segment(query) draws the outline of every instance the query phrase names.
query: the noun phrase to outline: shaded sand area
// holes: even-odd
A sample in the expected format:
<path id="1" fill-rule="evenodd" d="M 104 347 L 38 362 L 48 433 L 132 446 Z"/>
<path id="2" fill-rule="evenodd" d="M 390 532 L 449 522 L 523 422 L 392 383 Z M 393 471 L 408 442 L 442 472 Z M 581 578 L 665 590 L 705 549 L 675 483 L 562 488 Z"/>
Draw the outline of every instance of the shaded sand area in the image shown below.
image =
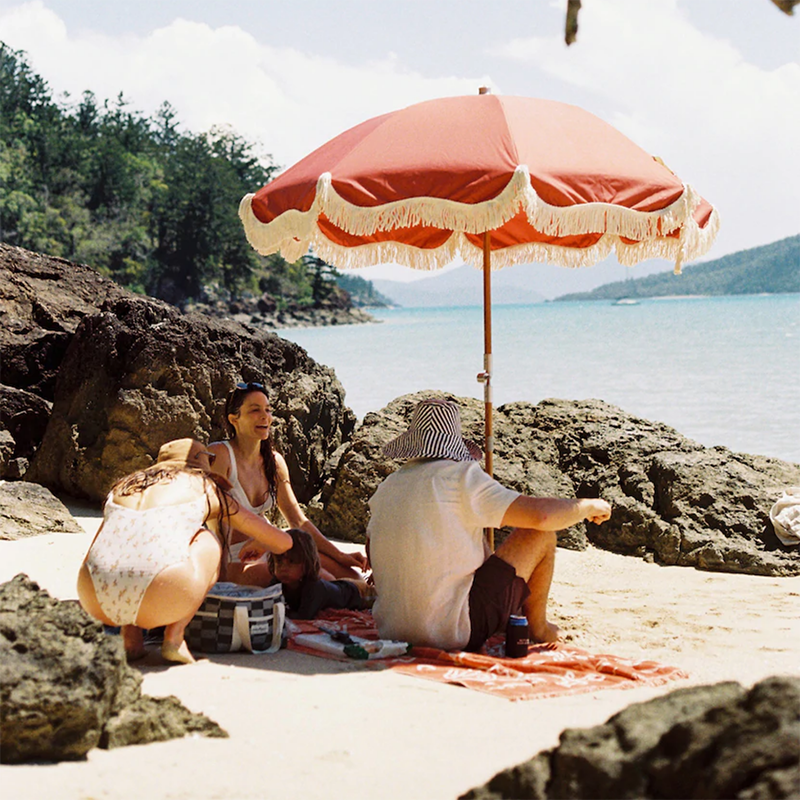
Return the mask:
<path id="1" fill-rule="evenodd" d="M 679 686 L 733 679 L 747 686 L 769 675 L 800 674 L 800 578 L 772 578 L 704 572 L 678 567 L 662 567 L 595 549 L 580 553 L 558 550 L 551 616 L 567 632 L 569 643 L 590 651 L 658 661 L 680 667 L 692 677 L 660 687 L 604 691 L 560 698 L 513 702 L 477 691 L 284 650 L 269 656 L 216 656 L 192 666 L 165 667 L 155 648 L 139 665 L 144 675 L 143 692 L 152 695 L 174 694 L 190 709 L 207 714 L 231 734 L 228 740 L 194 738 L 107 751 L 93 750 L 84 762 L 0 767 L 2 797 L 71 800 L 118 798 L 173 798 L 250 800 L 299 796 L 309 800 L 349 796 L 449 800 L 544 749 L 555 745 L 563 728 L 596 726 L 627 705 L 663 694 Z M 70 509 L 88 533 L 51 535 L 0 544 L 0 582 L 24 571 L 57 598 L 75 598 L 75 574 L 99 521 L 99 510 L 71 504 Z"/>

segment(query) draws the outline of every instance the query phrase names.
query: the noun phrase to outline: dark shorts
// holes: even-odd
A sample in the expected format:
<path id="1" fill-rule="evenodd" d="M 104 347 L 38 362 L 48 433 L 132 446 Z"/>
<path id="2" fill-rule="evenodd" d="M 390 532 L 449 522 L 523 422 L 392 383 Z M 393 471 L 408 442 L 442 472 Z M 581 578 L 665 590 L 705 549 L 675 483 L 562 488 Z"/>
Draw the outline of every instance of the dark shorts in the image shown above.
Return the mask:
<path id="1" fill-rule="evenodd" d="M 465 649 L 469 651 L 478 651 L 487 639 L 497 632 L 505 629 L 510 615 L 520 613 L 524 602 L 528 598 L 530 591 L 525 581 L 516 575 L 514 567 L 495 555 L 491 555 L 475 573 L 469 596 L 469 612 L 471 627 L 471 634 L 469 642 Z"/>

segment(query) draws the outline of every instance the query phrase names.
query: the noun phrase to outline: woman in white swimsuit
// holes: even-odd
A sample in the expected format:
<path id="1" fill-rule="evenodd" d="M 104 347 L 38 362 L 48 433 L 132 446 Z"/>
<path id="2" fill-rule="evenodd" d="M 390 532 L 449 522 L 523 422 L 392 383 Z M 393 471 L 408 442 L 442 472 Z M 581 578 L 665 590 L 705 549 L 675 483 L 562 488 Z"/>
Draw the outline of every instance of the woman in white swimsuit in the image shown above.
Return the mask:
<path id="1" fill-rule="evenodd" d="M 144 655 L 142 630 L 166 625 L 161 654 L 169 661 L 191 664 L 194 660 L 184 640 L 185 629 L 219 574 L 223 549 L 219 535 L 219 522 L 229 522 L 273 552 L 283 553 L 293 545 L 289 535 L 237 503 L 226 494 L 227 482 L 209 474 L 214 457 L 201 443 L 189 438 L 166 443 L 160 450 L 156 464 L 124 478 L 112 487 L 104 508 L 104 518 L 78 574 L 78 596 L 85 611 L 106 625 L 121 626 L 126 652 L 130 661 Z"/>
<path id="2" fill-rule="evenodd" d="M 257 514 L 264 514 L 277 505 L 290 527 L 305 530 L 313 537 L 319 551 L 322 569 L 321 576 L 326 579 L 349 578 L 363 583 L 363 577 L 356 571 L 367 567 L 366 557 L 359 552 L 345 553 L 328 540 L 304 514 L 293 492 L 285 459 L 273 449 L 270 434 L 273 417 L 265 388 L 261 383 L 239 383 L 226 399 L 225 420 L 230 436 L 229 440 L 210 444 L 208 449 L 217 457 L 211 469 L 232 483 L 231 494 L 241 505 Z M 247 534 L 238 529 L 232 529 L 229 541 L 231 554 L 224 579 L 242 584 L 267 586 L 273 578 L 265 558 L 260 556 L 264 547 L 253 546 Z"/>

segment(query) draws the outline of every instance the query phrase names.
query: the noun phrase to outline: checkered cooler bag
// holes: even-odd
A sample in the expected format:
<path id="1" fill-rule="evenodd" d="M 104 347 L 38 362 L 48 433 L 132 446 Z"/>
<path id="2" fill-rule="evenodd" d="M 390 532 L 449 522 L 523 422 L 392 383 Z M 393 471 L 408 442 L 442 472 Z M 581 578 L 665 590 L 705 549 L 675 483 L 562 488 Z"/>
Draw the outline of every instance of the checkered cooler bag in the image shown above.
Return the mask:
<path id="1" fill-rule="evenodd" d="M 244 649 L 254 653 L 275 653 L 280 647 L 285 618 L 285 605 L 280 584 L 264 588 L 244 586 L 226 582 L 217 582 L 211 589 L 186 629 L 185 638 L 190 650 L 208 653 L 229 653 Z"/>

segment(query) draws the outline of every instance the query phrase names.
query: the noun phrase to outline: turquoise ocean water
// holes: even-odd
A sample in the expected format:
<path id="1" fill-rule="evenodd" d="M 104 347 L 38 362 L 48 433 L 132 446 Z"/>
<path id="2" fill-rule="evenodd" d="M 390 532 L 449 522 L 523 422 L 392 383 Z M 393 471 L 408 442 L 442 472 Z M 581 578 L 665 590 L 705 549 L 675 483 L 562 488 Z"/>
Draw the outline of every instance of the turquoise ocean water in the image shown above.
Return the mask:
<path id="1" fill-rule="evenodd" d="M 544 398 L 601 399 L 648 419 L 664 422 L 706 446 L 723 445 L 734 450 L 800 462 L 800 294 L 760 296 L 645 300 L 636 305 L 615 305 L 605 302 L 545 303 L 523 306 L 497 306 L 493 308 L 494 398 L 496 405 L 515 400 L 539 401 Z M 483 369 L 483 310 L 479 307 L 376 310 L 372 312 L 381 324 L 282 330 L 278 334 L 303 346 L 314 359 L 333 368 L 346 390 L 346 401 L 360 419 L 369 411 L 378 410 L 395 397 L 418 390 L 435 389 L 483 399 L 483 390 L 474 377 Z"/>

